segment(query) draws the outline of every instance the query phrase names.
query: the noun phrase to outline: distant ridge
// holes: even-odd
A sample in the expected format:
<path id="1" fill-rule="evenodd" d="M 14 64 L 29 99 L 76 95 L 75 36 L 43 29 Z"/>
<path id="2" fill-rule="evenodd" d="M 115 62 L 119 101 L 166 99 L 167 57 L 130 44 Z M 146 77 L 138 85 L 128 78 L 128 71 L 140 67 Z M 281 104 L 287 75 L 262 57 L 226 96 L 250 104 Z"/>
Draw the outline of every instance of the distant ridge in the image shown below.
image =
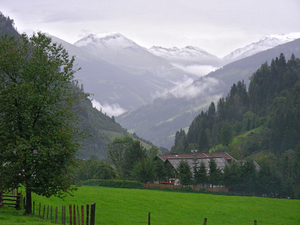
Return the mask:
<path id="1" fill-rule="evenodd" d="M 195 94 L 198 90 L 198 94 L 192 95 L 194 97 L 188 99 L 179 97 L 170 93 L 167 98 L 157 98 L 152 103 L 118 117 L 117 120 L 121 125 L 129 130 L 133 130 L 138 135 L 149 140 L 155 144 L 169 149 L 174 143 L 174 136 L 177 131 L 181 129 L 188 129 L 193 119 L 203 110 L 205 111 L 212 101 L 216 101 L 222 96 L 226 95 L 229 91 L 231 86 L 239 81 L 244 80 L 248 88 L 250 76 L 261 67 L 262 63 L 269 62 L 283 53 L 288 60 L 294 52 L 295 57 L 300 57 L 300 39 L 295 40 L 278 46 L 273 48 L 233 62 L 209 74 L 203 78 L 197 80 L 187 86 L 180 89 L 180 97 L 191 92 Z M 200 90 L 204 90 L 202 93 Z"/>
<path id="2" fill-rule="evenodd" d="M 197 47 L 191 46 L 187 46 L 184 48 L 179 48 L 175 47 L 171 48 L 165 48 L 157 46 L 154 46 L 149 49 L 149 52 L 168 60 L 169 62 L 174 63 L 181 63 L 187 65 L 197 64 L 206 65 L 220 66 L 221 62 L 219 58 L 215 55 L 211 54 L 204 50 Z"/>
<path id="3" fill-rule="evenodd" d="M 222 58 L 223 64 L 227 64 L 238 60 L 255 54 L 275 47 L 295 40 L 300 38 L 300 32 L 296 33 L 285 34 L 275 35 L 267 35 L 259 40 L 258 42 L 253 43 L 241 48 L 237 49 L 229 54 Z"/>

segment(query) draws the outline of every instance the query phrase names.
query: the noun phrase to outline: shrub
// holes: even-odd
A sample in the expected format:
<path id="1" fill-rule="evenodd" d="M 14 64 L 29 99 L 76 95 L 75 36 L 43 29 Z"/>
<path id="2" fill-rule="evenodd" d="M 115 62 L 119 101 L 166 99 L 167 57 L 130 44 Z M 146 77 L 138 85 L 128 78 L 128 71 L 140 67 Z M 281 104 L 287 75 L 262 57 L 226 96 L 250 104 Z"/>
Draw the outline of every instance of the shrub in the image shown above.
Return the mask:
<path id="1" fill-rule="evenodd" d="M 91 179 L 82 182 L 82 185 L 95 186 L 109 187 L 118 188 L 132 188 L 139 189 L 143 188 L 143 183 L 138 181 L 119 180 L 111 180 L 95 179 Z"/>

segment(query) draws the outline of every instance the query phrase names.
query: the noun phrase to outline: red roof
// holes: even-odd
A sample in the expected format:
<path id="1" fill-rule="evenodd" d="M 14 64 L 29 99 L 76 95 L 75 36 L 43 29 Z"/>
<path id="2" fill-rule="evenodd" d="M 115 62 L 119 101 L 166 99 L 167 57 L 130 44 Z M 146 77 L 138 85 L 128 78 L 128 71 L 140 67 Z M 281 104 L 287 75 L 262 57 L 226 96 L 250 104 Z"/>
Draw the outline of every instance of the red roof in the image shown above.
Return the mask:
<path id="1" fill-rule="evenodd" d="M 234 158 L 227 153 L 223 152 L 218 152 L 220 153 L 199 153 L 195 154 L 191 153 L 187 154 L 175 154 L 161 155 L 157 155 L 164 161 L 166 161 L 168 159 L 173 159 L 178 158 L 178 159 L 182 158 L 186 159 L 190 158 L 194 158 L 194 155 L 196 155 L 197 159 L 210 158 L 223 158 L 228 159 L 235 160 Z"/>

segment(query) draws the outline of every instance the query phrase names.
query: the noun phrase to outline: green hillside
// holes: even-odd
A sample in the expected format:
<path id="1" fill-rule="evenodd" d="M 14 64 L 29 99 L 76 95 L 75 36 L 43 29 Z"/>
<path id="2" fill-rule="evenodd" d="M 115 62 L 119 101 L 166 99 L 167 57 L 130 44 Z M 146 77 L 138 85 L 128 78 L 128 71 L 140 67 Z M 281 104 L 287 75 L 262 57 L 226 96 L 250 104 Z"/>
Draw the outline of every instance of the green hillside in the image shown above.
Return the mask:
<path id="1" fill-rule="evenodd" d="M 82 147 L 79 153 L 79 158 L 87 158 L 91 156 L 97 156 L 100 158 L 107 158 L 107 144 L 117 137 L 122 137 L 127 135 L 127 131 L 114 121 L 114 117 L 113 119 L 94 108 L 93 107 L 91 102 L 88 98 L 80 103 L 80 111 L 79 113 L 81 118 L 80 125 L 83 129 L 87 130 L 90 136 L 87 140 L 82 143 Z"/>
<path id="2" fill-rule="evenodd" d="M 193 149 L 198 149 L 199 152 L 227 152 L 235 158 L 239 160 L 255 160 L 261 168 L 258 177 L 262 178 L 263 182 L 266 182 L 264 192 L 267 190 L 269 196 L 292 196 L 299 199 L 300 193 L 299 164 L 300 148 L 300 59 L 292 55 L 290 59 L 286 60 L 284 55 L 280 53 L 280 56 L 272 60 L 270 64 L 265 63 L 251 76 L 248 92 L 245 83 L 240 81 L 232 85 L 231 89 L 225 98 L 220 98 L 216 105 L 212 102 L 207 111 L 202 111 L 192 122 L 187 133 L 183 130 L 177 131 L 175 138 L 175 144 L 171 149 L 171 153 L 188 153 Z M 225 179 L 225 183 L 232 178 L 234 186 L 240 177 L 238 170 L 242 168 L 244 164 L 229 166 L 224 174 L 232 173 Z M 244 192 L 241 188 L 238 192 Z M 235 189 L 230 186 L 229 190 Z"/>
<path id="3" fill-rule="evenodd" d="M 173 146 L 172 151 L 177 152 L 189 152 L 190 148 L 197 148 L 201 151 L 206 151 L 210 148 L 221 144 L 225 146 L 240 144 L 240 148 L 243 157 L 249 156 L 253 153 L 263 150 L 268 150 L 274 154 L 280 154 L 290 149 L 295 149 L 300 139 L 299 109 L 300 60 L 293 55 L 287 62 L 284 55 L 280 53 L 280 56 L 272 60 L 271 64 L 265 63 L 255 72 L 251 78 L 248 92 L 244 82 L 239 81 L 237 84 L 233 84 L 229 93 L 225 98 L 220 98 L 216 106 L 213 101 L 207 111 L 203 111 L 195 118 L 191 124 L 188 132 L 177 136 L 175 142 L 177 145 Z M 230 150 L 228 147 L 223 149 Z"/>

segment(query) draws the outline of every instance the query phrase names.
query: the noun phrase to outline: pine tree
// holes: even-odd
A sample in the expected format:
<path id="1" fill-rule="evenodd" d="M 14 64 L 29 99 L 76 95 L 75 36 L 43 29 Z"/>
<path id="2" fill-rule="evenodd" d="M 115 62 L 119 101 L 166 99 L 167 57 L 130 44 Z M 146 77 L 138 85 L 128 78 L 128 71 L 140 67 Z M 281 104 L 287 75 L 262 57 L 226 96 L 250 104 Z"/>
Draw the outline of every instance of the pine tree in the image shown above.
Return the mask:
<path id="1" fill-rule="evenodd" d="M 180 161 L 177 171 L 178 170 L 180 176 L 179 179 L 181 184 L 184 185 L 188 185 L 192 183 L 192 174 L 191 169 L 187 161 L 183 160 Z"/>
<path id="2" fill-rule="evenodd" d="M 202 186 L 206 186 L 204 185 L 207 184 L 208 180 L 206 168 L 205 163 L 202 161 L 201 160 L 200 167 L 196 166 L 198 167 L 194 168 L 194 184 L 196 185 L 201 184 Z"/>
<path id="3" fill-rule="evenodd" d="M 210 158 L 209 165 L 209 175 L 208 180 L 210 185 L 211 184 L 212 186 L 221 184 L 221 171 L 217 166 L 216 162 L 215 162 L 214 158 Z"/>

